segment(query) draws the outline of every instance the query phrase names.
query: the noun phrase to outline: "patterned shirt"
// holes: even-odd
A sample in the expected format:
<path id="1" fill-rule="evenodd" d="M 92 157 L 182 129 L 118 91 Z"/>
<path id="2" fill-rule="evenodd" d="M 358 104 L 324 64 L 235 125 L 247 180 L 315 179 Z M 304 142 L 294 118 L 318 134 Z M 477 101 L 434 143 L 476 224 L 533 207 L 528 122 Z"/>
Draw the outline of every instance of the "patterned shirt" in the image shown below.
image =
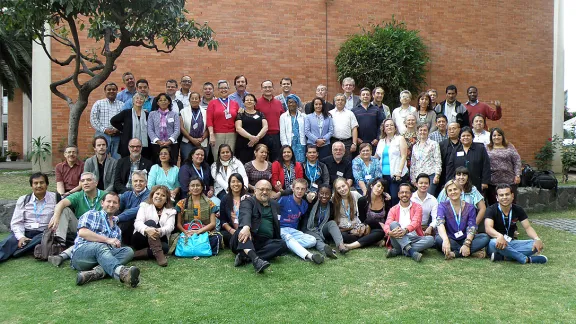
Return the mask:
<path id="1" fill-rule="evenodd" d="M 440 176 L 442 169 L 442 163 L 439 145 L 437 142 L 427 139 L 422 147 L 419 142 L 412 147 L 412 152 L 410 173 L 411 181 L 415 182 L 417 176 L 421 173 L 425 173 L 429 175 L 435 174 Z"/>
<path id="2" fill-rule="evenodd" d="M 438 130 L 429 134 L 429 139 L 430 139 L 439 143 L 443 141 L 448 139 L 448 135 L 447 130 L 445 135 L 442 135 L 439 130 Z"/>
<path id="3" fill-rule="evenodd" d="M 271 163 L 267 161 L 267 166 L 266 170 L 262 171 L 258 170 L 253 164 L 251 160 L 250 162 L 247 162 L 244 166 L 246 173 L 248 177 L 248 181 L 250 185 L 255 186 L 257 182 L 264 179 L 270 181 L 272 174 L 272 163 Z"/>
<path id="4" fill-rule="evenodd" d="M 93 232 L 98 235 L 104 236 L 108 238 L 112 238 L 116 239 L 121 240 L 121 229 L 117 225 L 117 220 L 113 220 L 113 226 L 111 227 L 108 220 L 108 216 L 106 212 L 102 211 L 97 211 L 91 210 L 83 215 L 79 220 L 77 229 L 79 230 L 85 228 Z M 86 243 L 90 243 L 91 241 L 85 239 L 78 235 L 75 240 L 74 247 L 72 254 L 81 246 Z"/>
<path id="5" fill-rule="evenodd" d="M 103 133 L 108 128 L 113 128 L 110 123 L 110 119 L 121 111 L 124 104 L 122 101 L 116 99 L 116 100 L 112 102 L 107 99 L 102 99 L 95 102 L 91 110 L 90 118 L 90 122 L 93 128 L 97 131 Z"/>
<path id="6" fill-rule="evenodd" d="M 521 172 L 521 159 L 516 149 L 512 144 L 508 144 L 508 148 L 495 149 L 487 150 L 490 159 L 491 173 L 491 183 L 495 185 L 500 183 L 513 184 L 515 176 L 520 176 Z"/>
<path id="7" fill-rule="evenodd" d="M 363 181 L 367 187 L 370 182 L 375 179 L 382 177 L 382 170 L 380 166 L 380 160 L 372 156 L 370 158 L 370 162 L 367 167 L 365 163 L 359 156 L 354 158 L 352 162 L 352 168 L 355 186 L 357 190 L 360 190 L 359 181 Z"/>
<path id="8" fill-rule="evenodd" d="M 483 195 L 479 192 L 475 186 L 472 186 L 472 190 L 471 191 L 467 193 L 463 191 L 462 191 L 461 195 L 461 199 L 465 201 L 467 203 L 471 204 L 475 206 L 481 201 L 485 199 L 484 198 Z M 437 201 L 438 199 L 438 203 L 441 203 L 449 200 L 449 199 L 446 194 L 445 190 L 442 190 L 438 196 Z"/>

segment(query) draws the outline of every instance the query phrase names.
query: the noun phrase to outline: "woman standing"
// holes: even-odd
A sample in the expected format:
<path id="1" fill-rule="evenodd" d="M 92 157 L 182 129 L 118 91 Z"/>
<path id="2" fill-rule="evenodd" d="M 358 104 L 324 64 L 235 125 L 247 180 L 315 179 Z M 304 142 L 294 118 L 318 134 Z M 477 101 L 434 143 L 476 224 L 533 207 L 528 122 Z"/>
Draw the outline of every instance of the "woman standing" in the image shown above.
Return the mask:
<path id="1" fill-rule="evenodd" d="M 283 145 L 281 149 L 282 155 L 281 159 L 272 163 L 272 172 L 271 183 L 275 192 L 272 198 L 277 199 L 283 195 L 288 195 L 292 194 L 292 184 L 295 179 L 303 178 L 304 171 L 301 163 L 297 162 L 291 147 L 288 145 Z"/>
<path id="2" fill-rule="evenodd" d="M 246 181 L 242 175 L 238 173 L 232 173 L 228 179 L 228 186 L 227 193 L 222 197 L 220 205 L 220 213 L 221 233 L 223 237 L 224 243 L 226 246 L 230 246 L 230 240 L 238 228 L 239 224 L 239 211 L 241 199 L 247 192 L 246 188 L 244 184 Z"/>
<path id="3" fill-rule="evenodd" d="M 177 140 L 180 133 L 180 125 L 178 113 L 171 110 L 172 99 L 166 93 L 161 93 L 155 97 L 153 111 L 149 113 L 148 127 L 148 137 L 151 139 L 153 156 L 158 156 L 161 147 L 166 146 L 170 147 L 170 154 L 173 164 L 177 164 L 178 150 Z"/>
<path id="4" fill-rule="evenodd" d="M 490 160 L 488 154 L 484 145 L 480 143 L 473 143 L 474 134 L 471 128 L 465 125 L 460 132 L 460 144 L 453 151 L 449 157 L 447 165 L 447 179 L 454 178 L 456 168 L 462 166 L 467 168 L 469 172 L 472 184 L 481 192 L 488 187 L 490 180 Z"/>
<path id="5" fill-rule="evenodd" d="M 180 129 L 182 136 L 180 147 L 180 152 L 182 161 L 188 157 L 193 147 L 201 147 L 205 150 L 205 155 L 208 154 L 208 131 L 206 125 L 206 111 L 200 107 L 200 94 L 196 92 L 191 92 L 189 98 L 190 106 L 185 106 L 180 112 Z"/>
<path id="6" fill-rule="evenodd" d="M 167 266 L 168 262 L 165 255 L 168 251 L 168 238 L 174 229 L 176 210 L 172 207 L 172 203 L 169 198 L 171 193 L 166 186 L 160 185 L 152 187 L 148 200 L 140 204 L 134 224 L 134 231 L 131 244 L 136 251 L 134 253 L 134 259 L 147 259 L 155 257 L 158 264 L 163 267 Z"/>
<path id="7" fill-rule="evenodd" d="M 213 149 L 212 150 L 214 160 L 216 160 L 217 148 L 222 144 L 227 144 L 231 147 L 235 147 L 236 137 L 236 132 L 235 123 L 239 107 L 238 103 L 236 101 L 228 99 L 228 94 L 229 86 L 227 80 L 220 80 L 218 83 L 218 89 L 220 98 L 209 102 L 207 110 L 207 122 L 210 138 L 210 145 Z"/>
<path id="8" fill-rule="evenodd" d="M 180 184 L 178 179 L 179 173 L 179 168 L 172 163 L 171 151 L 169 147 L 161 147 L 159 154 L 159 163 L 155 164 L 151 167 L 147 185 L 149 189 L 157 185 L 162 185 L 167 187 L 170 191 L 170 199 L 173 201 L 179 198 L 180 188 Z"/>
<path id="9" fill-rule="evenodd" d="M 439 204 L 438 209 L 437 226 L 438 234 L 435 239 L 436 247 L 444 253 L 446 261 L 458 257 L 467 257 L 484 258 L 486 254 L 483 249 L 489 244 L 489 238 L 485 233 L 476 234 L 477 230 L 476 221 L 476 210 L 473 205 L 468 204 L 461 199 L 462 188 L 453 180 L 449 180 L 445 186 L 444 190 L 449 200 Z"/>
<path id="10" fill-rule="evenodd" d="M 381 136 L 376 149 L 376 157 L 380 159 L 381 163 L 381 170 L 382 176 L 387 182 L 389 186 L 389 193 L 392 198 L 392 206 L 398 204 L 398 193 L 400 184 L 408 172 L 407 163 L 407 146 L 405 138 L 398 134 L 396 126 L 392 119 L 385 119 L 381 128 Z"/>
<path id="11" fill-rule="evenodd" d="M 418 104 L 417 122 L 417 126 L 424 124 L 428 125 L 429 133 L 435 132 L 437 128 L 436 123 L 436 113 L 432 105 L 430 97 L 427 92 L 421 92 L 419 95 L 417 100 Z"/>
<path id="12" fill-rule="evenodd" d="M 382 168 L 380 164 L 380 160 L 372 156 L 372 147 L 370 143 L 361 143 L 359 149 L 359 155 L 352 162 L 353 175 L 357 191 L 366 196 L 368 184 L 375 179 L 382 177 Z"/>
<path id="13" fill-rule="evenodd" d="M 250 192 L 254 192 L 254 187 L 258 181 L 264 179 L 270 181 L 272 173 L 272 164 L 268 160 L 268 147 L 264 144 L 257 144 L 255 148 L 254 153 L 255 159 L 251 161 L 246 163 L 244 166 L 248 179 L 248 187 Z"/>
<path id="14" fill-rule="evenodd" d="M 412 115 L 417 115 L 417 109 L 410 105 L 412 98 L 411 91 L 405 90 L 400 93 L 400 98 L 401 106 L 393 110 L 392 115 L 392 119 L 397 127 L 399 133 L 404 135 L 405 129 L 405 121 L 407 116 Z"/>
<path id="15" fill-rule="evenodd" d="M 384 180 L 380 178 L 376 178 L 370 182 L 367 192 L 367 195 L 358 199 L 358 214 L 361 221 L 370 227 L 370 233 L 376 240 L 376 234 L 380 234 L 380 238 L 378 241 L 383 239 L 385 235 L 381 225 L 386 223 L 387 213 L 386 198 L 385 188 L 386 186 Z"/>
<path id="16" fill-rule="evenodd" d="M 318 151 L 319 159 L 321 159 L 331 154 L 330 138 L 333 136 L 333 121 L 323 100 L 317 97 L 311 101 L 314 108 L 314 112 L 306 116 L 305 121 L 305 133 L 308 145 L 315 145 Z"/>
<path id="17" fill-rule="evenodd" d="M 146 98 L 143 94 L 136 93 L 133 98 L 133 105 L 132 109 L 123 110 L 119 113 L 111 118 L 110 121 L 111 125 L 122 133 L 120 139 L 118 151 L 122 158 L 130 155 L 129 148 L 129 141 L 133 138 L 138 138 L 142 143 L 142 148 L 141 155 L 146 159 L 151 160 L 151 153 L 149 147 L 148 128 L 147 124 L 148 112 L 142 108 Z"/>
<path id="18" fill-rule="evenodd" d="M 305 131 L 305 115 L 298 110 L 301 103 L 299 97 L 293 94 L 291 94 L 286 97 L 287 101 L 288 111 L 284 112 L 280 117 L 280 139 L 283 146 L 287 145 L 292 147 L 293 153 L 297 162 L 303 163 L 305 160 L 306 140 Z"/>
<path id="19" fill-rule="evenodd" d="M 237 114 L 235 125 L 236 131 L 238 134 L 236 141 L 235 150 L 237 158 L 244 164 L 252 160 L 253 154 L 252 155 L 253 147 L 260 143 L 268 144 L 265 137 L 268 129 L 268 123 L 263 113 L 255 110 L 256 98 L 253 94 L 247 94 L 243 100 L 245 107 L 244 111 Z"/>
<path id="20" fill-rule="evenodd" d="M 243 165 L 241 161 L 234 157 L 232 150 L 228 144 L 221 144 L 218 150 L 218 159 L 211 165 L 211 175 L 214 180 L 214 188 L 215 194 L 220 200 L 225 195 L 228 188 L 228 181 L 230 176 L 235 173 L 238 173 L 242 175 L 244 179 L 247 179 L 246 173 Z M 248 185 L 247 180 L 244 185 Z"/>
<path id="21" fill-rule="evenodd" d="M 205 186 L 203 192 L 209 198 L 214 198 L 214 192 L 213 179 L 210 172 L 210 166 L 205 161 L 204 150 L 200 147 L 194 147 L 185 162 L 180 169 L 179 174 L 179 181 L 181 189 L 181 195 L 182 199 L 186 198 L 188 195 L 189 182 L 193 179 L 200 178 Z"/>
<path id="22" fill-rule="evenodd" d="M 490 142 L 490 133 L 485 130 L 485 117 L 481 114 L 477 114 L 473 117 L 472 124 L 474 136 L 473 142 L 476 143 L 481 143 L 487 146 Z"/>
<path id="23" fill-rule="evenodd" d="M 516 198 L 517 188 L 520 182 L 521 166 L 521 159 L 513 144 L 507 142 L 503 130 L 499 128 L 493 128 L 490 133 L 490 142 L 487 147 L 487 151 L 490 159 L 491 179 L 487 193 L 487 198 L 489 205 L 496 203 L 496 186 L 499 184 L 509 184 L 511 187 L 514 194 L 514 202 Z"/>
<path id="24" fill-rule="evenodd" d="M 412 150 L 410 174 L 411 181 L 416 187 L 417 176 L 422 173 L 429 175 L 430 187 L 429 185 L 428 192 L 433 195 L 436 191 L 436 187 L 439 182 L 442 169 L 442 162 L 440 152 L 439 143 L 428 138 L 429 133 L 427 124 L 422 124 L 418 126 L 418 140 Z"/>
<path id="25" fill-rule="evenodd" d="M 410 168 L 411 164 L 412 148 L 414 144 L 416 144 L 417 140 L 416 117 L 413 115 L 408 115 L 405 120 L 405 124 L 406 128 L 404 133 L 402 134 L 406 140 L 407 148 L 407 167 Z"/>

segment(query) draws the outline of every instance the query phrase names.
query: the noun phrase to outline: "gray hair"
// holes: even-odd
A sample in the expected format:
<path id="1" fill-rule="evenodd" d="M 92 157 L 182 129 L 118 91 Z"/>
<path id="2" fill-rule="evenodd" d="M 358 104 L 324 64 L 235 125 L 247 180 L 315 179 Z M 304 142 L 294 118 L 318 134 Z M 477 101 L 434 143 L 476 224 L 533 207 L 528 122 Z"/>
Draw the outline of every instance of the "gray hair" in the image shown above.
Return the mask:
<path id="1" fill-rule="evenodd" d="M 146 101 L 147 97 L 143 94 L 138 92 L 136 92 L 133 97 L 133 100 L 135 97 L 139 97 L 143 100 Z"/>
<path id="2" fill-rule="evenodd" d="M 334 102 L 336 99 L 336 98 L 340 97 L 344 97 L 345 100 L 346 98 L 345 94 L 341 93 L 339 93 L 335 95 L 334 98 Z"/>
<path id="3" fill-rule="evenodd" d="M 403 90 L 402 92 L 401 90 L 399 97 L 403 96 L 401 95 L 404 94 L 408 94 L 411 99 L 412 97 L 412 95 L 410 91 L 408 90 Z"/>
<path id="4" fill-rule="evenodd" d="M 355 85 L 355 80 L 351 77 L 347 77 L 342 80 L 342 84 L 347 83 L 345 82 L 351 83 Z"/>
<path id="5" fill-rule="evenodd" d="M 146 183 L 148 179 L 147 176 L 147 171 L 145 170 L 135 170 L 132 174 L 132 178 L 136 175 L 141 177 L 143 178 Z"/>
<path id="6" fill-rule="evenodd" d="M 93 180 L 97 182 L 98 180 L 98 176 L 92 172 L 84 172 L 80 175 L 80 179 L 81 178 L 86 175 L 91 175 Z"/>

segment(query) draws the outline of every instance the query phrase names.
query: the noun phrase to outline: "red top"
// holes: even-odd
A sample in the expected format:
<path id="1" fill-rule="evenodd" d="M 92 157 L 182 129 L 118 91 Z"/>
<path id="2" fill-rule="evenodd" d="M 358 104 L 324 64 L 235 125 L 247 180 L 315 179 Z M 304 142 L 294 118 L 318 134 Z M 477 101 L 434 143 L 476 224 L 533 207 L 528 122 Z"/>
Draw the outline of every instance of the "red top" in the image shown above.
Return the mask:
<path id="1" fill-rule="evenodd" d="M 280 116 L 284 111 L 282 104 L 279 100 L 273 98 L 269 100 L 264 97 L 260 97 L 257 101 L 255 109 L 261 112 L 265 115 L 268 125 L 268 129 L 267 134 L 279 134 L 280 130 Z"/>
<path id="2" fill-rule="evenodd" d="M 233 100 L 227 99 L 227 103 L 229 104 L 229 113 L 231 114 L 231 118 L 227 119 L 225 117 L 225 113 L 226 105 L 222 103 L 219 99 L 215 99 L 210 101 L 208 105 L 206 119 L 207 123 L 207 127 L 213 127 L 214 133 L 235 133 L 235 122 L 239 107 L 238 103 Z"/>
<path id="3" fill-rule="evenodd" d="M 406 229 L 411 232 L 415 230 L 419 236 L 424 236 L 421 225 L 422 219 L 422 208 L 419 204 L 412 202 L 412 205 L 410 209 L 410 218 L 411 222 Z M 393 221 L 399 222 L 400 214 L 400 204 L 397 204 L 390 209 L 386 222 L 382 227 L 387 236 L 390 230 L 390 226 Z"/>
<path id="4" fill-rule="evenodd" d="M 285 178 L 284 169 L 280 161 L 276 161 L 272 163 L 272 171 L 271 182 L 274 188 L 275 186 L 277 181 L 280 181 L 282 188 L 284 188 L 285 182 Z M 298 179 L 303 178 L 303 168 L 301 163 L 297 162 L 296 163 L 294 169 L 295 174 L 295 179 Z"/>
<path id="5" fill-rule="evenodd" d="M 81 175 L 84 171 L 84 162 L 78 159 L 75 164 L 71 168 L 66 161 L 57 164 L 55 168 L 56 182 L 63 182 L 66 192 L 78 187 Z"/>
<path id="6" fill-rule="evenodd" d="M 469 118 L 469 123 L 472 128 L 473 119 L 476 114 L 481 114 L 488 119 L 493 120 L 499 120 L 502 116 L 502 108 L 497 106 L 496 110 L 492 109 L 488 104 L 482 102 L 478 102 L 475 106 L 470 105 L 467 103 L 464 104 L 468 112 Z M 488 130 L 487 123 L 485 123 L 485 129 Z"/>

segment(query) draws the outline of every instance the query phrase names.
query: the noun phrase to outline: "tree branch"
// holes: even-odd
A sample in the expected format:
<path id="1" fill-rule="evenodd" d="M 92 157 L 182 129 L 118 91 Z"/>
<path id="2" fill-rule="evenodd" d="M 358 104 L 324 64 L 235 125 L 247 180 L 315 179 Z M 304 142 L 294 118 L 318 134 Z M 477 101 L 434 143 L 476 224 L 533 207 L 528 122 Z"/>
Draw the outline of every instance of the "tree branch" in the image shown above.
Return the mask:
<path id="1" fill-rule="evenodd" d="M 80 42 L 76 25 L 73 15 L 69 15 L 65 18 L 68 23 L 73 39 L 76 55 L 75 59 L 76 59 L 74 70 L 75 70 L 73 80 L 75 86 L 79 91 L 82 86 L 79 81 L 78 78 L 79 73 L 82 59 L 81 54 Z"/>

